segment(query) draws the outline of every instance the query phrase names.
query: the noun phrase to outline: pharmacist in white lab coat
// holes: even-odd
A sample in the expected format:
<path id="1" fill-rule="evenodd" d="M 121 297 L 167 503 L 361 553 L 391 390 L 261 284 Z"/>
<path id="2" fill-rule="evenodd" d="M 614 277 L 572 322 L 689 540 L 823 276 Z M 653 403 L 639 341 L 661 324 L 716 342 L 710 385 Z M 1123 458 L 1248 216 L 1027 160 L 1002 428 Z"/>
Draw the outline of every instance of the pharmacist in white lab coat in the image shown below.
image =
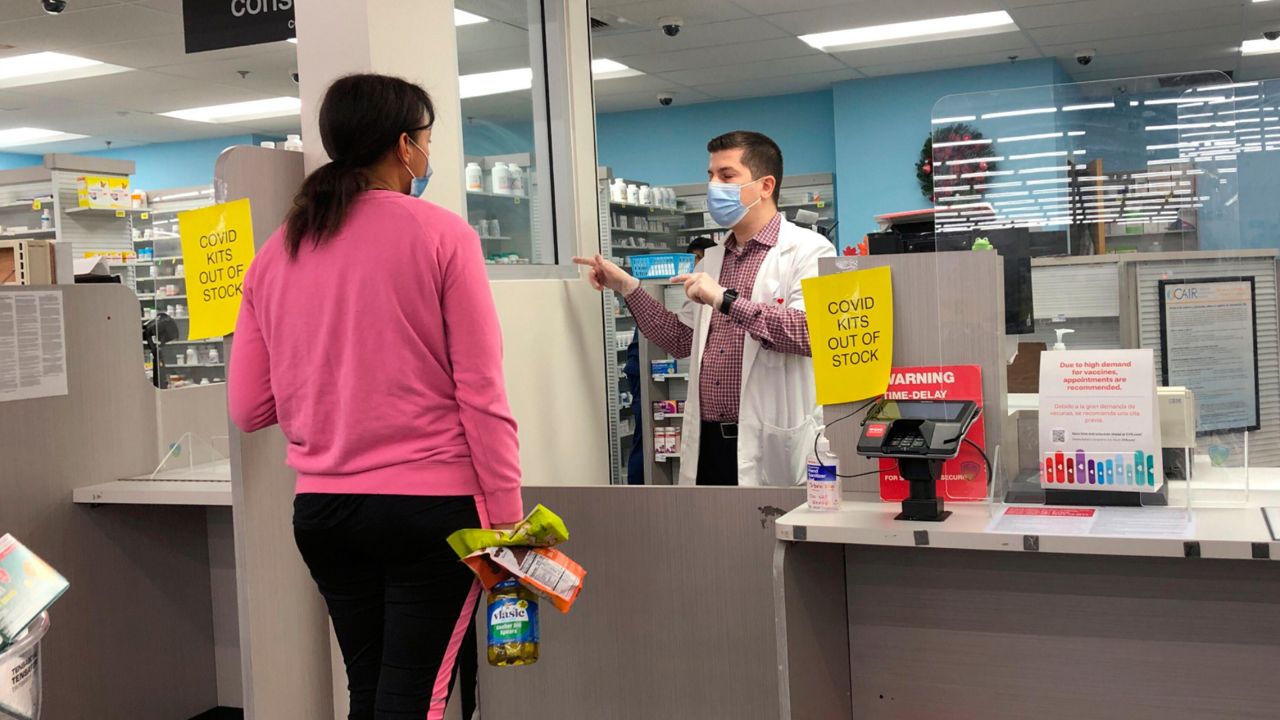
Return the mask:
<path id="1" fill-rule="evenodd" d="M 723 244 L 709 250 L 693 274 L 681 277 L 688 299 L 680 313 L 671 312 L 640 287 L 639 281 L 603 257 L 574 259 L 590 269 L 589 278 L 597 289 L 608 288 L 624 295 L 642 333 L 673 356 L 692 360 L 682 437 L 680 484 L 790 486 L 803 481 L 806 457 L 813 447 L 819 421 L 801 281 L 818 275 L 818 258 L 836 255 L 833 245 L 821 235 L 788 222 L 777 209 L 783 171 L 782 152 L 772 140 L 760 133 L 737 131 L 714 138 L 709 144 L 708 212 L 716 223 L 732 230 Z"/>

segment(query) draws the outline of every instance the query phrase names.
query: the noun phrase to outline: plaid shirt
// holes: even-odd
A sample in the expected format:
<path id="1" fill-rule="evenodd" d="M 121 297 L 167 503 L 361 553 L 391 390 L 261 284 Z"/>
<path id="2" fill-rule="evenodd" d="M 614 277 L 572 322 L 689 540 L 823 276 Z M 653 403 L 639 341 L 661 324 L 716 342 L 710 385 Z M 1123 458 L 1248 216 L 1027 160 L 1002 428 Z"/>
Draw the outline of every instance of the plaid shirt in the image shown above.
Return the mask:
<path id="1" fill-rule="evenodd" d="M 726 242 L 726 251 L 718 281 L 723 288 L 737 290 L 739 297 L 733 304 L 729 316 L 714 308 L 700 372 L 701 420 L 714 422 L 737 422 L 739 417 L 744 341 L 747 332 L 767 351 L 809 356 L 811 352 L 805 313 L 779 304 L 756 303 L 751 301 L 757 275 L 768 253 L 777 244 L 781 225 L 781 215 L 777 215 L 749 241 L 741 246 L 731 234 Z M 671 312 L 645 290 L 637 289 L 626 300 L 642 333 L 674 357 L 685 358 L 691 355 L 694 330 L 683 324 L 676 313 Z"/>

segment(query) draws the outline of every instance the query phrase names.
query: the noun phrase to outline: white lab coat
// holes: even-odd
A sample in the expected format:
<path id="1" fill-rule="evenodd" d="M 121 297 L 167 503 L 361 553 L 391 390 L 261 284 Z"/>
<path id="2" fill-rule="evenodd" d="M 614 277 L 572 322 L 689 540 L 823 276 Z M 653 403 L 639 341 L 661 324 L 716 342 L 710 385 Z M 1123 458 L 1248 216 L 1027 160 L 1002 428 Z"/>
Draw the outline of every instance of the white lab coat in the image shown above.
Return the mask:
<path id="1" fill-rule="evenodd" d="M 738 445 L 738 477 L 740 486 L 790 486 L 803 482 L 807 456 L 811 451 L 820 421 L 811 358 L 766 350 L 747 332 L 744 342 Z M 801 280 L 818 276 L 818 258 L 836 255 L 832 243 L 817 233 L 794 225 L 783 217 L 777 245 L 769 251 L 757 275 L 750 301 L 773 304 L 782 298 L 784 307 L 805 310 Z M 695 331 L 690 364 L 689 392 L 683 424 L 680 481 L 683 486 L 696 484 L 701 428 L 699 373 L 713 313 L 720 310 L 689 301 L 680 312 L 681 321 Z M 718 280 L 726 251 L 722 245 L 707 250 L 700 269 Z"/>

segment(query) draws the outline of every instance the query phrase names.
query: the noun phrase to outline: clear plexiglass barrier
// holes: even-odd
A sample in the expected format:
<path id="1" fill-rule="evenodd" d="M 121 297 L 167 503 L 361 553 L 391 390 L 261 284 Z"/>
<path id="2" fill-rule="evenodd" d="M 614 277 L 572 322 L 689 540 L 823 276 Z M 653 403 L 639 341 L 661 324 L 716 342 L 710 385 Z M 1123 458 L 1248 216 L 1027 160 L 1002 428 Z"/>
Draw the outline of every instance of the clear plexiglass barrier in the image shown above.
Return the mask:
<path id="1" fill-rule="evenodd" d="M 1235 82 L 1218 71 L 953 95 L 935 104 L 930 137 L 932 163 L 922 161 L 922 193 L 932 192 L 934 233 L 905 237 L 902 251 L 929 250 L 938 288 L 962 289 L 964 309 L 946 306 L 943 291 L 933 312 L 941 322 L 934 365 L 949 366 L 981 334 L 980 342 L 999 345 L 1005 360 L 997 378 L 983 378 L 988 484 L 993 511 L 1018 503 L 1188 507 L 1246 504 L 1252 490 L 1280 488 L 1280 349 L 1277 336 L 1277 249 L 1280 245 L 1280 217 L 1270 161 L 1280 146 L 1280 82 Z M 1003 327 L 992 333 L 992 316 L 1003 318 Z"/>

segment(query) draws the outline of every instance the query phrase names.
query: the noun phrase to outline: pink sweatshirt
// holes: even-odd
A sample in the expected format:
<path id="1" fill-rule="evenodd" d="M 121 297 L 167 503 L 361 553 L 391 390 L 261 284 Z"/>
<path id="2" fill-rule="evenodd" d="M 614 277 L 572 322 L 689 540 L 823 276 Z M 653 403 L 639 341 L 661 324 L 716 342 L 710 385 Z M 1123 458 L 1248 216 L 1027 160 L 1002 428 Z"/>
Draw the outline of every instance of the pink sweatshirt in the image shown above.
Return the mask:
<path id="1" fill-rule="evenodd" d="M 281 229 L 261 248 L 247 273 L 230 362 L 229 405 L 231 419 L 246 433 L 279 423 L 289 442 L 288 464 L 297 471 L 297 493 L 478 496 L 493 523 L 516 522 L 523 515 L 516 425 L 509 409 L 503 379 L 501 335 L 478 236 L 461 218 L 433 204 L 392 191 L 368 190 L 354 204 L 342 230 L 316 249 L 306 239 L 296 260 L 288 258 Z"/>

